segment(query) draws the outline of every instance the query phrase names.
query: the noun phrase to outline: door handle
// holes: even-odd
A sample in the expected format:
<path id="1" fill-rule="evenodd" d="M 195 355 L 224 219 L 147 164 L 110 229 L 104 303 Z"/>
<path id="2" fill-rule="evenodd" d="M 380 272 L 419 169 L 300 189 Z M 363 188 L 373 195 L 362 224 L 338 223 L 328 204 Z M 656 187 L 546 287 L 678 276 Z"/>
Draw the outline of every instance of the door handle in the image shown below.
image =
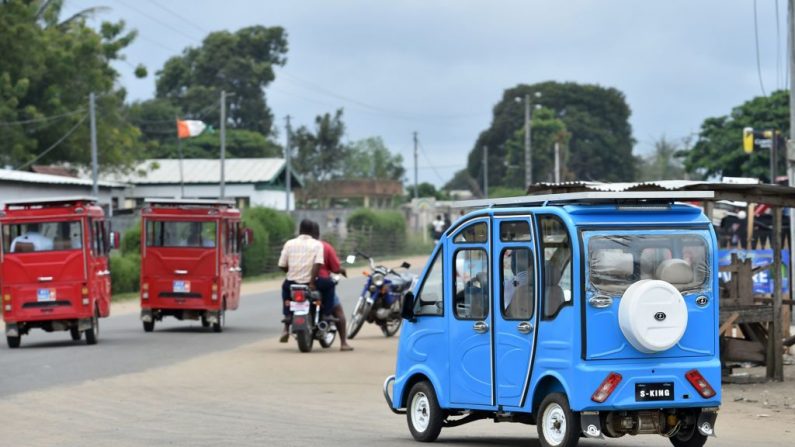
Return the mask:
<path id="1" fill-rule="evenodd" d="M 524 334 L 529 334 L 533 329 L 533 324 L 525 321 L 518 324 L 517 329 L 518 332 Z"/>
<path id="2" fill-rule="evenodd" d="M 473 329 L 474 331 L 480 334 L 483 334 L 488 332 L 489 328 L 488 324 L 483 321 L 479 321 L 475 323 L 474 322 Z"/>
<path id="3" fill-rule="evenodd" d="M 43 276 L 36 278 L 41 282 L 49 282 L 53 280 L 53 277 L 51 276 Z"/>
<path id="4" fill-rule="evenodd" d="M 97 276 L 106 276 L 110 275 L 110 271 L 108 270 L 105 270 L 97 272 Z"/>
<path id="5" fill-rule="evenodd" d="M 603 295 L 599 295 L 589 298 L 589 304 L 596 308 L 606 308 L 612 305 L 613 301 L 612 297 L 607 296 Z"/>
<path id="6" fill-rule="evenodd" d="M 186 270 L 176 270 L 173 272 L 177 275 L 184 275 L 188 274 L 188 271 Z"/>

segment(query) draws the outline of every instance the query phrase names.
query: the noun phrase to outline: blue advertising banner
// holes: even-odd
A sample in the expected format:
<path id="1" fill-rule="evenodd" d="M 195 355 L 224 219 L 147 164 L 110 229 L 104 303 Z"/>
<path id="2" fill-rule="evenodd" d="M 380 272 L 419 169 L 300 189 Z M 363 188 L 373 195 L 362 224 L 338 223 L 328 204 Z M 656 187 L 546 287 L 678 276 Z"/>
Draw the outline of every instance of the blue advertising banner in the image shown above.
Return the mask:
<path id="1" fill-rule="evenodd" d="M 736 253 L 739 259 L 751 259 L 753 267 L 768 265 L 773 262 L 773 250 L 753 250 L 731 249 L 729 250 L 719 250 L 719 266 L 725 266 L 730 265 L 732 253 Z M 771 270 L 767 269 L 756 273 L 753 277 L 753 292 L 760 294 L 772 294 L 774 289 L 773 280 L 773 276 Z M 786 292 L 789 288 L 788 284 L 789 268 L 790 262 L 788 250 L 782 250 L 782 291 Z M 722 282 L 726 282 L 731 279 L 731 272 L 720 272 L 719 276 Z"/>

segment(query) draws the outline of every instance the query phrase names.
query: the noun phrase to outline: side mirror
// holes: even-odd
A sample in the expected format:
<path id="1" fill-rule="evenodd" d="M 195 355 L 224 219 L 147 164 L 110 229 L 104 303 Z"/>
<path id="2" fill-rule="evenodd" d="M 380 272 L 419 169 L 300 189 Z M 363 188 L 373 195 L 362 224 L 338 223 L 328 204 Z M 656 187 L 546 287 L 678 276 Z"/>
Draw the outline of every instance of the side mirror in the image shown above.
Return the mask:
<path id="1" fill-rule="evenodd" d="M 112 249 L 116 249 L 116 250 L 120 248 L 120 242 L 121 240 L 120 233 L 116 231 L 112 231 L 109 235 L 110 239 L 110 246 Z"/>
<path id="2" fill-rule="evenodd" d="M 244 247 L 248 247 L 254 241 L 254 237 L 253 230 L 250 228 L 243 228 L 242 230 L 241 237 L 241 241 L 240 241 L 243 246 Z"/>
<path id="3" fill-rule="evenodd" d="M 346 258 L 346 263 L 349 264 L 354 264 L 356 260 L 356 256 L 354 255 L 348 255 Z"/>
<path id="4" fill-rule="evenodd" d="M 401 265 L 401 268 L 405 269 L 409 269 L 411 266 L 409 262 L 403 261 Z"/>
<path id="5" fill-rule="evenodd" d="M 410 321 L 414 321 L 415 316 L 413 311 L 414 307 L 415 297 L 412 291 L 408 291 L 404 296 L 403 306 L 401 314 L 402 318 Z"/>

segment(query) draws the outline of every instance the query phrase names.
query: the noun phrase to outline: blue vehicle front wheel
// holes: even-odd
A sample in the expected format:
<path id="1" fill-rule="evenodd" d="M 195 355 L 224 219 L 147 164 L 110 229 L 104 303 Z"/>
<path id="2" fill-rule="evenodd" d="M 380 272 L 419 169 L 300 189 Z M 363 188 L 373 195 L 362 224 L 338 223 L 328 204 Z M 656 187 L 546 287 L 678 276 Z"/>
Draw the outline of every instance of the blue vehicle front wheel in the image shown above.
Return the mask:
<path id="1" fill-rule="evenodd" d="M 407 403 L 407 420 L 410 431 L 415 440 L 421 442 L 433 442 L 439 436 L 444 420 L 444 415 L 439 405 L 433 386 L 428 381 L 421 381 L 414 385 L 409 392 Z"/>
<path id="2" fill-rule="evenodd" d="M 580 436 L 580 427 L 579 414 L 571 410 L 566 395 L 561 393 L 551 393 L 545 397 L 538 409 L 537 427 L 540 443 L 543 447 L 574 447 L 578 444 Z"/>

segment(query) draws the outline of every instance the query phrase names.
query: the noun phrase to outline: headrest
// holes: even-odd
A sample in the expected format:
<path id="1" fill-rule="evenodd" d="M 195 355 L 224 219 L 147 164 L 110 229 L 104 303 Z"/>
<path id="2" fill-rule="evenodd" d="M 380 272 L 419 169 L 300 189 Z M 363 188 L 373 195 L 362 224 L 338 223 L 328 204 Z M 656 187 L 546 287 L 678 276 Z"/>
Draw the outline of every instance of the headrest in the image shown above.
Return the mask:
<path id="1" fill-rule="evenodd" d="M 663 261 L 656 269 L 656 278 L 663 281 L 673 284 L 688 284 L 694 281 L 694 274 L 691 266 L 685 260 L 676 258 Z"/>
<path id="2" fill-rule="evenodd" d="M 26 253 L 33 252 L 35 251 L 35 247 L 33 243 L 31 242 L 17 242 L 14 246 L 14 252 L 17 253 Z"/>
<path id="3" fill-rule="evenodd" d="M 596 253 L 595 258 L 591 267 L 591 270 L 603 275 L 608 275 L 616 277 L 631 276 L 634 270 L 634 258 L 632 254 L 616 250 L 601 250 Z"/>

